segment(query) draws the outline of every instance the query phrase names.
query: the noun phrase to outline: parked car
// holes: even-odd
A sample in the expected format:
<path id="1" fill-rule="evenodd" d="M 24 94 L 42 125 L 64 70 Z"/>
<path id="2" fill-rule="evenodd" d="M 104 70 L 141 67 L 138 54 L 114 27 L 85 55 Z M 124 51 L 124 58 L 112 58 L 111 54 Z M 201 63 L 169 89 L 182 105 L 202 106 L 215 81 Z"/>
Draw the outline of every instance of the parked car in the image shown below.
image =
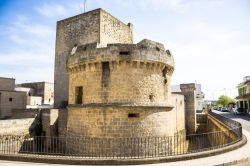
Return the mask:
<path id="1" fill-rule="evenodd" d="M 245 115 L 246 114 L 246 110 L 245 109 L 240 107 L 241 108 L 237 108 L 237 110 L 233 113 L 236 115 Z"/>
<path id="2" fill-rule="evenodd" d="M 216 107 L 213 107 L 213 110 L 218 110 L 218 107 L 214 106 Z"/>
<path id="3" fill-rule="evenodd" d="M 220 111 L 223 112 L 228 112 L 228 108 L 226 107 L 222 107 Z"/>
<path id="4" fill-rule="evenodd" d="M 216 110 L 221 111 L 222 107 L 218 107 L 218 109 Z"/>

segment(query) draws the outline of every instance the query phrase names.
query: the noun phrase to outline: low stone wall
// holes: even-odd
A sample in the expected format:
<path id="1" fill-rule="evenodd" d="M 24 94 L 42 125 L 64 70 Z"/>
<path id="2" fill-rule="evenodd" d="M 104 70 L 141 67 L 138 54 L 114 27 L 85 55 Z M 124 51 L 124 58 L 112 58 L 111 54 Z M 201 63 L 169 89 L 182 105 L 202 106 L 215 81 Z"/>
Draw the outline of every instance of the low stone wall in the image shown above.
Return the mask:
<path id="1" fill-rule="evenodd" d="M 203 113 L 196 113 L 196 117 L 197 123 L 207 123 L 207 114 Z"/>
<path id="2" fill-rule="evenodd" d="M 77 156 L 94 157 L 102 157 L 133 158 L 144 158 L 159 157 L 170 156 L 179 154 L 183 154 L 183 151 L 187 151 L 188 148 L 185 135 L 182 133 L 180 133 L 179 136 L 167 137 L 156 137 L 122 138 L 101 138 L 71 137 L 67 137 L 66 144 L 66 154 L 72 154 Z"/>
<path id="3" fill-rule="evenodd" d="M 12 109 L 12 114 L 11 119 L 18 119 L 33 118 L 37 116 L 35 115 L 38 115 L 40 111 L 38 110 L 40 109 L 14 109 L 13 111 Z"/>
<path id="4" fill-rule="evenodd" d="M 207 114 L 203 113 L 196 113 L 196 118 L 197 124 L 196 122 L 197 128 L 197 133 L 205 133 L 206 132 L 207 124 Z"/>
<path id="5" fill-rule="evenodd" d="M 30 127 L 34 121 L 36 119 L 34 118 L 27 118 L 23 119 L 16 119 L 4 120 L 0 120 L 0 135 L 24 135 L 29 134 L 29 131 Z"/>
<path id="6" fill-rule="evenodd" d="M 230 128 L 214 118 L 209 115 L 208 114 L 207 121 L 207 133 L 210 132 L 214 132 L 214 134 L 210 134 L 208 138 L 211 145 L 214 146 L 218 146 L 226 144 L 229 144 L 237 140 L 238 139 L 238 135 L 234 132 L 234 129 Z M 219 132 L 219 134 L 218 131 L 222 131 L 223 132 Z M 217 131 L 218 134 L 217 134 L 216 134 Z"/>

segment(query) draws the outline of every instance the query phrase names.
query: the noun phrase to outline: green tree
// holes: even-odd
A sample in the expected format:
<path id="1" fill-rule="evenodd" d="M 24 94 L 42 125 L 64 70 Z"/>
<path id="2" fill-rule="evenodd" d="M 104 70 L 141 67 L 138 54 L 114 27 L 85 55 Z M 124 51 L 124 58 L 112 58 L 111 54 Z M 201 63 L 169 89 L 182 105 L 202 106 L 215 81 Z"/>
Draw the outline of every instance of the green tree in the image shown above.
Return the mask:
<path id="1" fill-rule="evenodd" d="M 235 100 L 231 98 L 230 97 L 225 95 L 221 95 L 218 99 L 217 105 L 218 104 L 219 106 L 223 106 L 224 107 L 229 105 L 227 104 L 234 103 L 235 103 Z"/>

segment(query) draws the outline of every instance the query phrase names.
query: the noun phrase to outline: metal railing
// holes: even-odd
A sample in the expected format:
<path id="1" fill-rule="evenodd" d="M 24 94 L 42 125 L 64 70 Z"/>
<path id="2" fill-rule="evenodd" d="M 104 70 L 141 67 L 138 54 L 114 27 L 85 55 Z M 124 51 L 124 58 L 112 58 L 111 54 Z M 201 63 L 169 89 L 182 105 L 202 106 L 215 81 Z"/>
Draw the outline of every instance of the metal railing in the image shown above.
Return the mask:
<path id="1" fill-rule="evenodd" d="M 204 151 L 224 147 L 236 143 L 242 139 L 241 126 L 239 123 L 213 113 L 209 113 L 209 115 L 219 120 L 224 124 L 228 126 L 228 130 L 188 135 L 182 134 L 174 136 L 162 137 L 152 137 L 130 138 L 100 138 L 78 137 L 53 137 L 37 136 L 32 138 L 23 136 L 0 136 L 0 154 L 11 155 L 15 155 L 19 154 L 28 155 L 32 154 L 37 156 L 42 155 L 52 155 L 56 157 L 60 156 L 92 158 L 113 158 L 122 159 L 131 158 L 135 159 L 142 158 L 151 158 L 173 156 L 186 154 Z"/>

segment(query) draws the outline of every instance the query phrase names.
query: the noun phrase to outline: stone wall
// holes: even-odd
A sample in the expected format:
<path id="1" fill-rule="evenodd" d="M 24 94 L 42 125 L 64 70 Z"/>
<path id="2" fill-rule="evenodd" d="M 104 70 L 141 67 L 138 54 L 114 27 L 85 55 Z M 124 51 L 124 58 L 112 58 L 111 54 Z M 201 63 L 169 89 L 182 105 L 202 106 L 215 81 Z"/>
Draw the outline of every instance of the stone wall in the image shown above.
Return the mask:
<path id="1" fill-rule="evenodd" d="M 81 45 L 91 43 L 98 43 L 102 44 L 113 43 L 132 43 L 132 30 L 130 25 L 126 25 L 115 18 L 106 12 L 101 9 L 98 9 L 88 12 L 72 17 L 62 20 L 57 22 L 56 46 L 55 65 L 54 81 L 55 85 L 55 107 L 62 107 L 67 105 L 68 97 L 68 75 L 66 69 L 66 62 L 69 55 L 74 45 Z"/>
<path id="2" fill-rule="evenodd" d="M 23 119 L 16 119 L 4 120 L 0 120 L 0 135 L 25 135 L 29 134 L 29 131 L 30 127 L 34 121 L 36 119 L 34 118 L 27 118 Z"/>
<path id="3" fill-rule="evenodd" d="M 226 126 L 209 115 L 207 118 L 207 131 L 205 132 L 209 133 L 208 136 L 209 141 L 212 146 L 218 146 L 226 144 L 236 140 L 238 136 L 234 133 L 232 129 Z M 231 129 L 231 131 L 228 130 Z"/>
<path id="4" fill-rule="evenodd" d="M 107 12 L 103 10 L 100 10 L 100 43 L 106 45 L 104 44 L 111 43 L 133 43 L 133 25 L 130 23 L 127 25 L 122 22 Z"/>
<path id="5" fill-rule="evenodd" d="M 153 148 L 159 150 L 154 153 L 160 153 L 161 150 L 169 150 L 168 148 L 161 149 L 163 144 L 168 147 L 167 138 L 169 136 L 173 136 L 180 133 L 185 135 L 184 121 L 177 121 L 184 117 L 184 109 L 177 112 L 175 110 L 168 107 L 131 107 L 113 106 L 101 107 L 95 106 L 97 107 L 72 107 L 68 109 L 67 140 L 67 148 L 74 153 L 88 154 L 89 147 L 91 147 L 91 154 L 97 154 L 104 150 L 107 156 L 109 155 L 113 156 L 120 155 L 122 149 L 126 149 L 121 153 L 127 153 L 123 155 L 134 153 L 138 154 L 138 152 L 132 152 L 136 147 L 138 151 L 140 151 L 139 155 L 146 153 L 151 155 Z M 142 141 L 140 140 L 148 141 L 147 148 L 145 143 L 138 144 L 135 140 Z M 177 100 L 183 98 L 183 96 L 176 96 Z M 171 143 L 170 147 L 174 145 Z"/>
<path id="6" fill-rule="evenodd" d="M 205 133 L 207 128 L 207 117 L 208 115 L 204 113 L 198 113 L 196 114 L 196 118 L 197 124 L 196 122 L 197 126 L 197 131 L 195 132 L 200 133 Z"/>
<path id="7" fill-rule="evenodd" d="M 23 119 L 30 118 L 34 118 L 38 115 L 39 115 L 40 112 L 39 109 L 14 109 L 13 108 L 12 113 L 11 119 Z"/>
<path id="8" fill-rule="evenodd" d="M 27 97 L 25 92 L 9 91 L 0 91 L 0 118 L 11 117 L 12 115 L 12 109 L 25 109 L 26 107 L 27 101 Z"/>
<path id="9" fill-rule="evenodd" d="M 172 93 L 172 103 L 174 104 L 172 104 L 174 108 L 173 108 L 172 113 L 172 115 L 173 113 L 172 118 L 176 118 L 175 119 L 171 121 L 172 125 L 176 127 L 176 131 L 177 133 L 183 131 L 184 133 L 186 132 L 185 123 L 185 106 L 184 95 L 180 94 Z"/>
<path id="10" fill-rule="evenodd" d="M 167 107 L 124 107 L 116 106 L 110 107 L 90 107 L 70 108 L 68 112 L 68 121 L 67 128 L 69 137 L 77 137 L 81 136 L 88 137 L 111 138 L 115 137 L 119 138 L 136 137 L 164 136 L 170 136 L 177 132 L 177 129 L 184 130 L 184 125 L 179 124 L 179 129 L 176 125 L 176 112 L 172 111 Z"/>
<path id="11" fill-rule="evenodd" d="M 15 87 L 15 79 L 12 78 L 8 78 L 0 77 L 0 90 L 13 91 Z"/>

